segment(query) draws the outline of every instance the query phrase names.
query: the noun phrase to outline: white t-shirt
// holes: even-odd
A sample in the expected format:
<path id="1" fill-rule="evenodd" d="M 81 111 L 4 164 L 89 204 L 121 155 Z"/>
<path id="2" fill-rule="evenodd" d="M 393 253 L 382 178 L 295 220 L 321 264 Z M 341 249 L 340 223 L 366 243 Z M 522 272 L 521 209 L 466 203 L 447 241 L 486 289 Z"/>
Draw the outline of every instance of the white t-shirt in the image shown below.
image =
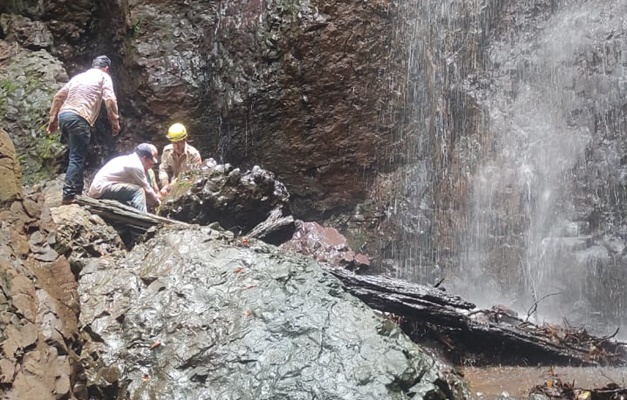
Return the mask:
<path id="1" fill-rule="evenodd" d="M 145 170 L 140 158 L 136 153 L 127 155 L 119 156 L 110 160 L 98 171 L 89 189 L 88 194 L 90 197 L 97 198 L 101 197 L 105 190 L 112 185 L 122 183 L 132 184 L 144 188 L 146 195 L 152 197 L 154 201 L 158 198 L 151 186 L 146 176 Z"/>

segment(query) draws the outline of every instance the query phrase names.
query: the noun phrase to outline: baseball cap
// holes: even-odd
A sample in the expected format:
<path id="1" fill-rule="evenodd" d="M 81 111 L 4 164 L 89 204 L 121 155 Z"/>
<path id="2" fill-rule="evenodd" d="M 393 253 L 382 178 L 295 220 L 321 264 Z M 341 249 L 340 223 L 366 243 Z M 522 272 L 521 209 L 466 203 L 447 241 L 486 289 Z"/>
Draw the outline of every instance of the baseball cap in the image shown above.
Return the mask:
<path id="1" fill-rule="evenodd" d="M 139 155 L 141 157 L 148 157 L 152 158 L 154 163 L 158 163 L 158 159 L 156 158 L 154 154 L 154 150 L 157 149 L 152 145 L 147 143 L 143 143 L 138 145 L 135 149 L 135 153 Z"/>
<path id="2" fill-rule="evenodd" d="M 109 57 L 105 55 L 101 55 L 93 59 L 92 63 L 92 67 L 100 67 L 102 68 L 107 67 L 111 67 L 111 61 Z"/>

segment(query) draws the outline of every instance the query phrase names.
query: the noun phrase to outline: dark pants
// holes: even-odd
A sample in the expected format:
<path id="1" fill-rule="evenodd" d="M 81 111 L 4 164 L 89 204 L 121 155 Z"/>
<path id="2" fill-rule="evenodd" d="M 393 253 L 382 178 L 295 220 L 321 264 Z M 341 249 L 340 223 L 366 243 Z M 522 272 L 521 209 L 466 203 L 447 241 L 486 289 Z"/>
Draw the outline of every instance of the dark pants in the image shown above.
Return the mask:
<path id="1" fill-rule="evenodd" d="M 82 194 L 84 185 L 84 172 L 85 162 L 91 134 L 90 127 L 86 120 L 73 112 L 64 112 L 59 114 L 59 126 L 63 135 L 67 138 L 69 150 L 69 161 L 63 188 L 63 199 L 66 200 L 72 199 L 76 196 Z"/>

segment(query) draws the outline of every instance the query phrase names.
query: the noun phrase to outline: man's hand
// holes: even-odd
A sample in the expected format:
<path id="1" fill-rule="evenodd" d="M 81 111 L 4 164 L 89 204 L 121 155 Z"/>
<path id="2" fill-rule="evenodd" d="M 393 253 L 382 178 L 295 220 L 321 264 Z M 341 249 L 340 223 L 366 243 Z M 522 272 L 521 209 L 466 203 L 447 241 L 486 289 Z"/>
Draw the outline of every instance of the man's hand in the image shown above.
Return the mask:
<path id="1" fill-rule="evenodd" d="M 160 195 L 163 197 L 167 196 L 169 192 L 170 192 L 172 187 L 172 183 L 169 184 L 163 187 L 160 191 Z"/>
<path id="2" fill-rule="evenodd" d="M 58 122 L 55 118 L 54 120 L 50 120 L 47 128 L 48 134 L 51 135 L 53 134 L 57 131 L 58 127 Z"/>

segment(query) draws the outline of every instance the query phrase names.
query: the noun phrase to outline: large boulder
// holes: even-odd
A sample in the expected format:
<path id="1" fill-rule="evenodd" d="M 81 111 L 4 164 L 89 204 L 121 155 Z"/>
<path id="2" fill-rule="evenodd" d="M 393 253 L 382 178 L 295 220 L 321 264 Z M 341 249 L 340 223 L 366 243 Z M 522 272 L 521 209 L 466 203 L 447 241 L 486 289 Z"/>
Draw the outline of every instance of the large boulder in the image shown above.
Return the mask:
<path id="1" fill-rule="evenodd" d="M 385 319 L 344 291 L 339 282 L 312 260 L 299 255 L 290 255 L 274 247 L 255 240 L 233 239 L 232 235 L 204 227 L 195 229 L 163 229 L 147 242 L 136 245 L 126 258 L 115 260 L 93 260 L 80 272 L 81 326 L 93 339 L 86 344 L 83 361 L 87 368 L 90 392 L 105 394 L 108 399 L 132 398 L 185 400 L 208 399 L 407 399 L 412 398 L 457 399 L 465 393 L 456 375 L 409 340 L 394 322 Z"/>
<path id="2" fill-rule="evenodd" d="M 239 234 L 246 234 L 260 238 L 269 243 L 279 244 L 289 239 L 295 229 L 289 205 L 289 194 L 282 182 L 278 181 L 273 173 L 256 166 L 251 170 L 243 172 L 229 164 L 217 164 L 210 158 L 201 168 L 181 174 L 174 185 L 172 190 L 159 209 L 159 214 L 166 217 L 200 225 L 207 225 L 216 222 L 226 229 Z M 265 229 L 257 229 L 264 224 L 268 225 Z"/>
<path id="3" fill-rule="evenodd" d="M 57 226 L 56 241 L 53 247 L 59 254 L 63 254 L 69 261 L 76 276 L 89 259 L 106 256 L 111 257 L 126 253 L 126 247 L 122 239 L 116 230 L 105 222 L 100 216 L 91 213 L 76 204 L 51 208 L 50 212 L 54 221 Z"/>

